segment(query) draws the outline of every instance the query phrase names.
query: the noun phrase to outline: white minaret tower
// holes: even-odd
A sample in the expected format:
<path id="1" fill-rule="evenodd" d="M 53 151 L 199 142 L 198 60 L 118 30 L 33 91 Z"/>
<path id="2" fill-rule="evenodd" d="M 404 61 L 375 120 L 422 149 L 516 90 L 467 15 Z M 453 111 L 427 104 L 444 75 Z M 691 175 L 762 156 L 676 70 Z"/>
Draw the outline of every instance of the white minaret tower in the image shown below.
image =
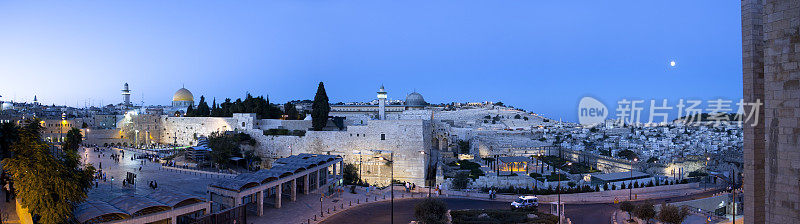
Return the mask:
<path id="1" fill-rule="evenodd" d="M 377 93 L 377 96 L 379 100 L 379 119 L 381 120 L 385 120 L 385 106 L 387 98 L 387 93 L 385 90 L 384 86 L 382 85 Z"/>
<path id="2" fill-rule="evenodd" d="M 130 100 L 130 91 L 128 83 L 125 83 L 124 86 L 123 90 L 122 88 L 123 104 L 126 106 L 131 105 Z"/>

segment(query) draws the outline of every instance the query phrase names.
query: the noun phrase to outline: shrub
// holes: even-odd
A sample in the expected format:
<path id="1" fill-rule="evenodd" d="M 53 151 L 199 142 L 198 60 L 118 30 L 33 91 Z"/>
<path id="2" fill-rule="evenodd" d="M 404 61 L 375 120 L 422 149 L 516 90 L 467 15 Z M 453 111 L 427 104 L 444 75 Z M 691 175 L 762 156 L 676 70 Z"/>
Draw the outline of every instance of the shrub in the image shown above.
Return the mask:
<path id="1" fill-rule="evenodd" d="M 683 222 L 689 214 L 689 211 L 687 207 L 679 207 L 672 205 L 668 204 L 664 204 L 661 209 L 658 215 L 657 219 L 663 222 L 673 224 L 679 224 Z"/>
<path id="2" fill-rule="evenodd" d="M 467 173 L 463 172 L 459 172 L 455 175 L 457 176 L 452 180 L 452 184 L 454 189 L 463 189 L 467 188 L 470 180 L 470 175 Z"/>
<path id="3" fill-rule="evenodd" d="M 653 204 L 647 203 L 645 203 L 637 206 L 634 212 L 636 216 L 637 217 L 644 220 L 649 223 L 649 220 L 655 217 L 656 213 Z"/>
<path id="4" fill-rule="evenodd" d="M 620 210 L 624 211 L 628 213 L 629 219 L 631 219 L 631 214 L 636 208 L 636 206 L 631 203 L 627 201 L 625 201 L 620 203 Z"/>
<path id="5" fill-rule="evenodd" d="M 294 130 L 293 132 L 292 130 L 292 135 L 296 136 L 300 136 L 301 137 L 305 136 L 306 132 L 307 131 L 301 130 Z"/>
<path id="6" fill-rule="evenodd" d="M 447 205 L 442 201 L 437 199 L 429 198 L 419 203 L 416 204 L 414 210 L 414 216 L 420 223 L 425 224 L 443 224 L 447 223 L 447 219 L 446 215 L 447 209 Z"/>

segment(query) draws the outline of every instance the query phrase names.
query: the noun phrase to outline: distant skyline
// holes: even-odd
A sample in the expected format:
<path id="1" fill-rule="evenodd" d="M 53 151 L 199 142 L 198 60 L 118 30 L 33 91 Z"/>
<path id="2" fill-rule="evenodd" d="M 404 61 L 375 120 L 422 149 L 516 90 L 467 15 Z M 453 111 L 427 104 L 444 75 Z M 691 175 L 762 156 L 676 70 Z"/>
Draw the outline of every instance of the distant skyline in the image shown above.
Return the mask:
<path id="1" fill-rule="evenodd" d="M 134 104 L 169 105 L 173 93 L 183 86 L 194 93 L 196 103 L 203 94 L 207 100 L 244 97 L 245 93 L 269 96 L 273 104 L 298 99 L 313 99 L 318 81 L 324 81 L 331 103 L 372 100 L 381 84 L 386 86 L 390 99 L 402 99 L 415 89 L 430 103 L 498 101 L 557 119 L 577 121 L 576 108 L 581 97 L 592 96 L 604 102 L 612 112 L 620 99 L 669 99 L 673 105 L 679 98 L 708 100 L 718 98 L 736 101 L 742 97 L 741 26 L 740 1 L 620 1 L 606 2 L 585 0 L 576 2 L 468 1 L 453 2 L 435 1 L 387 2 L 365 1 L 283 1 L 226 3 L 209 1 L 177 2 L 149 1 L 125 2 L 0 2 L 0 90 L 1 100 L 31 102 L 36 94 L 41 103 L 83 107 L 90 99 L 93 106 L 122 102 L 121 90 L 124 83 L 130 84 Z"/>

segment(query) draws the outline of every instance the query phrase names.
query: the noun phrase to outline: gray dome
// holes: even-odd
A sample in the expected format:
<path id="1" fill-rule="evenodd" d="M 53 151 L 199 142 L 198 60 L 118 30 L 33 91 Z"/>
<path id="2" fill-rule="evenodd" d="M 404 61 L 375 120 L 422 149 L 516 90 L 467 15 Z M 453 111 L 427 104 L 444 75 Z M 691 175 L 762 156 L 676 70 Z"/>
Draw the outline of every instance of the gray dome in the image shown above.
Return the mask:
<path id="1" fill-rule="evenodd" d="M 422 95 L 416 92 L 411 92 L 406 98 L 404 104 L 407 106 L 423 106 L 427 105 Z"/>
<path id="2" fill-rule="evenodd" d="M 13 103 L 9 102 L 3 102 L 0 106 L 0 110 L 7 110 L 14 109 L 14 107 Z"/>

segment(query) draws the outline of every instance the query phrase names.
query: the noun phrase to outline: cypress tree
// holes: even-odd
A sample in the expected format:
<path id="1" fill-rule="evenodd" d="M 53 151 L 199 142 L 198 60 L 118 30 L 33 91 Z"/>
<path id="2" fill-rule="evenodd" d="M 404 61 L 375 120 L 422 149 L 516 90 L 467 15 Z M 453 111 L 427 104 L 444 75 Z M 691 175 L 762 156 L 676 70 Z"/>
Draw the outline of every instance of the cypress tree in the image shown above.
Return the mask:
<path id="1" fill-rule="evenodd" d="M 299 113 L 295 107 L 295 105 L 290 102 L 288 102 L 284 104 L 284 110 L 288 120 L 298 120 Z"/>
<path id="2" fill-rule="evenodd" d="M 328 100 L 329 100 L 326 93 L 323 82 L 320 82 L 312 105 L 312 124 L 313 130 L 318 131 L 322 130 L 326 126 L 328 118 L 328 115 L 330 111 L 330 106 Z"/>
<path id="3" fill-rule="evenodd" d="M 187 109 L 185 115 L 183 116 L 189 117 L 193 117 L 195 113 L 193 106 L 194 105 L 190 105 Z"/>
<path id="4" fill-rule="evenodd" d="M 195 111 L 195 116 L 201 117 L 205 117 L 209 116 L 210 112 L 209 106 L 208 105 L 205 101 L 205 100 L 204 96 L 201 96 L 200 101 L 196 110 Z"/>

